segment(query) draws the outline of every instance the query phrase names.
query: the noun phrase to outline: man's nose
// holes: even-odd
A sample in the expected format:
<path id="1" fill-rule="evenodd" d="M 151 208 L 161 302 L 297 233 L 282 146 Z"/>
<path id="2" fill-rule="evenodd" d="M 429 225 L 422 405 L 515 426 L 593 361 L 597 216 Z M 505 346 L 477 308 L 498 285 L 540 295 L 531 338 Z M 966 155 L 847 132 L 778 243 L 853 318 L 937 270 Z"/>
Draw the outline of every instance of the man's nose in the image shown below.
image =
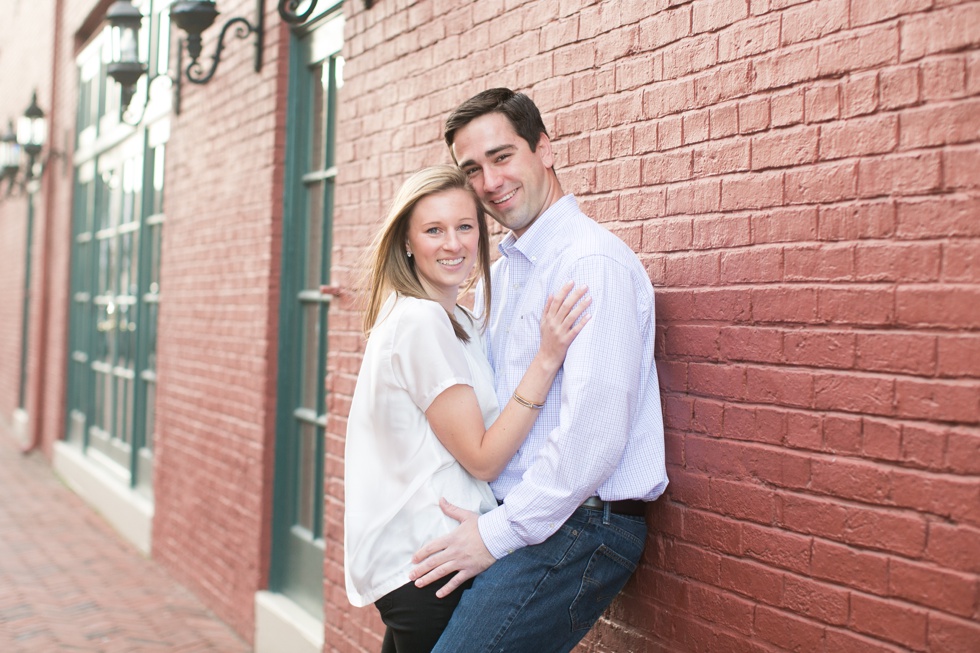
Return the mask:
<path id="1" fill-rule="evenodd" d="M 483 176 L 484 188 L 488 191 L 492 191 L 498 189 L 502 181 L 502 176 L 497 173 L 492 167 L 489 167 L 483 171 Z"/>

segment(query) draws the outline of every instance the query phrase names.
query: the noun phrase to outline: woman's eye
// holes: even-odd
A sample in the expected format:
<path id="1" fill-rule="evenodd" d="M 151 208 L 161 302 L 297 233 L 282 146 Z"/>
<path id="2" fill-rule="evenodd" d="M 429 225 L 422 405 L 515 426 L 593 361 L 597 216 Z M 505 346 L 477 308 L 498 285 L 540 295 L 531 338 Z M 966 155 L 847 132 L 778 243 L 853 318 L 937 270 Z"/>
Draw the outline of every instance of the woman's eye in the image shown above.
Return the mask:
<path id="1" fill-rule="evenodd" d="M 436 227 L 432 227 L 426 230 L 427 235 L 428 234 L 434 235 L 439 233 L 439 229 Z"/>
<path id="2" fill-rule="evenodd" d="M 473 229 L 473 226 L 468 224 L 463 224 L 465 225 L 460 225 L 459 229 L 463 231 L 468 231 Z"/>

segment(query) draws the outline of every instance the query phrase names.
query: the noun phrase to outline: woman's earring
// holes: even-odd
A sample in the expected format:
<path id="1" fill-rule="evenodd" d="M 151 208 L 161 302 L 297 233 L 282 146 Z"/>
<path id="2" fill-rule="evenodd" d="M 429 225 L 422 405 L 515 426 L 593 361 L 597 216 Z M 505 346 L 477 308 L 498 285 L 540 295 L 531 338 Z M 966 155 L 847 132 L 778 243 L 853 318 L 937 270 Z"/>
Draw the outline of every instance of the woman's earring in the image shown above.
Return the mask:
<path id="1" fill-rule="evenodd" d="M 410 258 L 413 256 L 412 253 L 413 252 L 407 251 L 407 257 Z"/>

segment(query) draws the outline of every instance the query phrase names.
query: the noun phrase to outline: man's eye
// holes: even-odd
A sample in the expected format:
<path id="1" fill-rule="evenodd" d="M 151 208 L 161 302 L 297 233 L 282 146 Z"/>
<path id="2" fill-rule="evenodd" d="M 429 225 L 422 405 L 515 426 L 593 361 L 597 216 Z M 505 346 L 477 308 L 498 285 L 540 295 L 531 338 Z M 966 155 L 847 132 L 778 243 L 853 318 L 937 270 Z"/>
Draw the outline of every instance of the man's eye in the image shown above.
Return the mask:
<path id="1" fill-rule="evenodd" d="M 475 175 L 479 170 L 479 168 L 469 168 L 464 171 L 464 174 L 469 177 Z"/>

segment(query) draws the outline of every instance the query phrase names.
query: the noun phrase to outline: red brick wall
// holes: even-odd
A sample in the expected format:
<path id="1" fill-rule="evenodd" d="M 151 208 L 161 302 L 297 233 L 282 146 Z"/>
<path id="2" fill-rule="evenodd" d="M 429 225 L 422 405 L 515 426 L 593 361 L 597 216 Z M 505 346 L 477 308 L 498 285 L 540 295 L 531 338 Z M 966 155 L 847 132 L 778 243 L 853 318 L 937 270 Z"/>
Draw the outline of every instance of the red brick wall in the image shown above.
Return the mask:
<path id="1" fill-rule="evenodd" d="M 181 114 L 172 118 L 172 132 L 167 150 L 159 323 L 157 430 L 154 470 L 155 509 L 152 555 L 242 636 L 251 640 L 254 632 L 253 614 L 254 592 L 267 586 L 272 469 L 274 458 L 275 376 L 282 193 L 280 177 L 288 58 L 273 3 L 268 3 L 263 66 L 259 74 L 253 71 L 254 41 L 228 38 L 216 76 L 205 86 L 184 83 Z M 255 1 L 220 2 L 221 15 L 216 26 L 205 32 L 203 61 L 209 65 L 222 22 L 237 15 L 255 21 Z"/>
<path id="2" fill-rule="evenodd" d="M 448 160 L 440 125 L 453 106 L 483 88 L 504 84 L 528 92 L 541 107 L 558 152 L 559 178 L 587 210 L 637 250 L 658 290 L 659 346 L 671 487 L 651 512 L 649 544 L 641 569 L 581 648 L 590 651 L 972 651 L 980 639 L 978 588 L 980 537 L 980 59 L 980 2 L 946 0 L 694 0 L 378 1 L 371 10 L 349 0 L 342 103 L 335 282 L 344 284 L 404 174 L 426 164 Z M 327 634 L 328 650 L 375 650 L 380 630 L 373 612 L 348 607 L 342 583 L 342 456 L 344 421 L 359 359 L 358 321 L 340 306 L 331 315 L 331 431 L 328 489 Z"/>

